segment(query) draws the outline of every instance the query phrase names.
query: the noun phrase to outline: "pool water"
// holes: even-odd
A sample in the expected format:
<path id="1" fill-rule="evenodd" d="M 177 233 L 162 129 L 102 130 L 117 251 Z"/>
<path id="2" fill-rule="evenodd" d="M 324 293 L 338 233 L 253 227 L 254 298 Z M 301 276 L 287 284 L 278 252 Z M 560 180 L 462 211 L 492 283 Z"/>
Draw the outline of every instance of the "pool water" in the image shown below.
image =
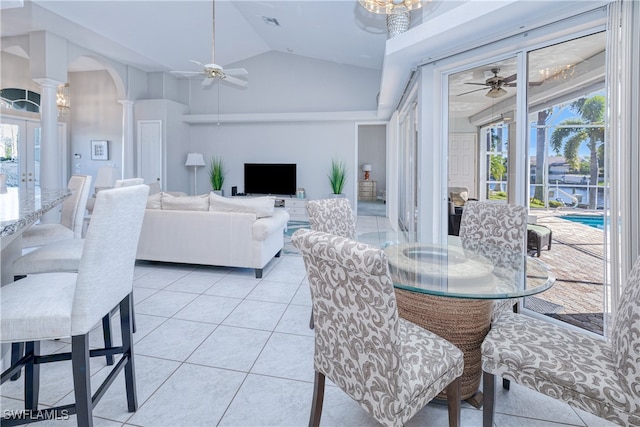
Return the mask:
<path id="1" fill-rule="evenodd" d="M 564 215 L 560 218 L 567 220 L 580 223 L 589 226 L 600 229 L 604 229 L 604 215 Z"/>

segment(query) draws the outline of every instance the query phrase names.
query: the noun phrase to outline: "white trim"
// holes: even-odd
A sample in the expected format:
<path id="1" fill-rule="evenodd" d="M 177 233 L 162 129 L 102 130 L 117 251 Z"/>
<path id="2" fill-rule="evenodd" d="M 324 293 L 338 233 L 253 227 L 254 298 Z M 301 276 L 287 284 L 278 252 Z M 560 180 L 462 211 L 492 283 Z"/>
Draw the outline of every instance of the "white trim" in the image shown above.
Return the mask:
<path id="1" fill-rule="evenodd" d="M 236 114 L 202 114 L 184 115 L 180 117 L 185 123 L 194 124 L 219 123 L 246 123 L 277 122 L 291 122 L 340 121 L 381 121 L 376 111 L 339 111 L 337 112 L 311 112 L 289 113 L 258 113 Z"/>

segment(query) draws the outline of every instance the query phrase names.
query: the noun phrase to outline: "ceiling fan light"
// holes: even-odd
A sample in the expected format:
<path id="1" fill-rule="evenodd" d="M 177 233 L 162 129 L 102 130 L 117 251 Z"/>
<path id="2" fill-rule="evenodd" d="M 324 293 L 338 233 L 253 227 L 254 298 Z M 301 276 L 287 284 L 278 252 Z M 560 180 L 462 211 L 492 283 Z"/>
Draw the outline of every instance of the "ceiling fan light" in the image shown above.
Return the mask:
<path id="1" fill-rule="evenodd" d="M 506 90 L 500 87 L 493 87 L 484 95 L 490 98 L 497 98 L 507 94 Z"/>
<path id="2" fill-rule="evenodd" d="M 423 4 L 432 0 L 358 0 L 361 5 L 367 10 L 374 13 L 383 14 L 397 14 L 407 12 L 416 9 L 421 8 Z"/>

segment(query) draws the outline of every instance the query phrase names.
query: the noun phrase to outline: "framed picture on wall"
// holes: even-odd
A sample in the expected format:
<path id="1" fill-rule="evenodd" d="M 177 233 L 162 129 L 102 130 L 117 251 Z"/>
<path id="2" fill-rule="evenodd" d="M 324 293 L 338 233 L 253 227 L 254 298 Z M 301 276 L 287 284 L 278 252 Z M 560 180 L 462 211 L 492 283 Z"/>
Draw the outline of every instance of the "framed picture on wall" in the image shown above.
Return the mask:
<path id="1" fill-rule="evenodd" d="M 104 140 L 91 140 L 91 160 L 109 160 L 109 149 L 108 142 L 110 141 Z"/>

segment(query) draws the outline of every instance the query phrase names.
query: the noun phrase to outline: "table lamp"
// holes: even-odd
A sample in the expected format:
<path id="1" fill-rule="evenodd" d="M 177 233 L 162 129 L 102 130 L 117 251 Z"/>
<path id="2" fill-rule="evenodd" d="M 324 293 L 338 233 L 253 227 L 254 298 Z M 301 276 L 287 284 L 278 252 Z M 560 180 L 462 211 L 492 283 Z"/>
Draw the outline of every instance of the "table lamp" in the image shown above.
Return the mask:
<path id="1" fill-rule="evenodd" d="M 369 180 L 370 178 L 370 172 L 372 169 L 372 165 L 370 164 L 365 164 L 362 167 L 363 172 L 364 170 L 364 178 L 365 180 Z"/>
<path id="2" fill-rule="evenodd" d="M 192 166 L 194 169 L 194 195 L 197 194 L 197 167 L 206 165 L 202 153 L 193 153 L 188 153 L 188 155 L 185 164 L 186 167 Z"/>

